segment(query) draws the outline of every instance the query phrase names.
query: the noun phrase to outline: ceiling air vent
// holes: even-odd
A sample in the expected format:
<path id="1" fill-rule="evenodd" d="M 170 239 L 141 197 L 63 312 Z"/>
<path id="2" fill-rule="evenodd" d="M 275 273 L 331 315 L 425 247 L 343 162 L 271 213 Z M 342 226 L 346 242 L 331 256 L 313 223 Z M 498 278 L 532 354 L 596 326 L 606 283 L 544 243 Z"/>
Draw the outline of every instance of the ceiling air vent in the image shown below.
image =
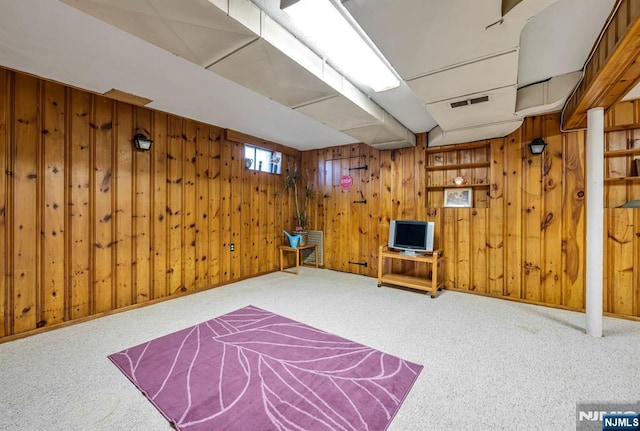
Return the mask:
<path id="1" fill-rule="evenodd" d="M 471 99 L 470 98 L 470 103 L 471 105 L 479 103 L 488 102 L 489 100 L 489 96 L 481 96 L 483 97 L 479 97 Z"/>
<path id="2" fill-rule="evenodd" d="M 468 100 L 461 100 L 463 101 L 459 101 L 450 103 L 451 108 L 457 108 L 461 107 L 466 106 L 470 103 L 469 102 Z"/>

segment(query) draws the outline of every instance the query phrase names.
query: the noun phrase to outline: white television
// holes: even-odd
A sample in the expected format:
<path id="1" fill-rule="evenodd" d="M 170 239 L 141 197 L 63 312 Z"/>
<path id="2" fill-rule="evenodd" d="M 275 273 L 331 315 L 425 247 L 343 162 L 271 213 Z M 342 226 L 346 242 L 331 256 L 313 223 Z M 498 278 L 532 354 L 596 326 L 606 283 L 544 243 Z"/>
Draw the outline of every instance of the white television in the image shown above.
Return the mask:
<path id="1" fill-rule="evenodd" d="M 388 247 L 401 252 L 406 255 L 415 256 L 420 253 L 433 252 L 434 244 L 434 240 L 435 222 L 411 220 L 391 220 L 389 231 Z"/>

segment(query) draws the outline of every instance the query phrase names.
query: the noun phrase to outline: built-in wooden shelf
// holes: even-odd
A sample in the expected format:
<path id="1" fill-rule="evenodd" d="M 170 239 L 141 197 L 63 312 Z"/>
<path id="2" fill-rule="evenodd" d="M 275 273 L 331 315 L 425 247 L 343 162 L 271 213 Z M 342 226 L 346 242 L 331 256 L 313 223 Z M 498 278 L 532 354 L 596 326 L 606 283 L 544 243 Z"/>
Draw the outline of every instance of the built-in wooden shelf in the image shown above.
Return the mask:
<path id="1" fill-rule="evenodd" d="M 627 176 L 623 177 L 615 177 L 605 178 L 604 181 L 605 182 L 628 181 L 640 181 L 640 176 Z"/>
<path id="2" fill-rule="evenodd" d="M 426 186 L 426 189 L 434 189 L 455 188 L 484 188 L 489 187 L 490 184 L 486 183 L 481 183 L 479 184 L 467 184 L 459 186 L 455 185 L 456 184 L 442 185 L 430 185 Z"/>
<path id="3" fill-rule="evenodd" d="M 427 166 L 426 169 L 427 171 L 450 170 L 465 169 L 482 168 L 491 166 L 489 161 L 488 161 L 486 162 L 465 163 L 455 164 L 441 165 L 431 166 Z"/>
<path id="4" fill-rule="evenodd" d="M 461 144 L 454 145 L 435 147 L 427 147 L 426 152 L 427 154 L 448 152 L 473 149 L 486 147 L 486 148 L 490 147 L 488 142 L 473 142 L 475 143 Z"/>
<path id="5" fill-rule="evenodd" d="M 640 155 L 640 148 L 636 148 L 632 149 L 628 149 L 616 150 L 606 151 L 604 152 L 604 156 L 605 158 L 612 157 L 619 157 L 631 155 Z"/>
<path id="6" fill-rule="evenodd" d="M 625 131 L 639 129 L 638 125 L 636 124 L 631 124 L 629 125 L 609 126 L 604 127 L 604 132 L 610 132 Z"/>

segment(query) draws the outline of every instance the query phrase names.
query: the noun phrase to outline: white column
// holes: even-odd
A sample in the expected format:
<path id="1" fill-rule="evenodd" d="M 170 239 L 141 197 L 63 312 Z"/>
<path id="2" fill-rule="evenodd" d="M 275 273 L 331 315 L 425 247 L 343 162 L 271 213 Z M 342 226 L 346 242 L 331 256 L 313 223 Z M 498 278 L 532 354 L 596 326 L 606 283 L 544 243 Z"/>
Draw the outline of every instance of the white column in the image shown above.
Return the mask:
<path id="1" fill-rule="evenodd" d="M 587 129 L 585 173 L 586 187 L 586 320 L 586 333 L 594 337 L 602 337 L 603 295 L 603 263 L 604 196 L 604 111 L 601 107 L 590 109 L 587 113 Z"/>

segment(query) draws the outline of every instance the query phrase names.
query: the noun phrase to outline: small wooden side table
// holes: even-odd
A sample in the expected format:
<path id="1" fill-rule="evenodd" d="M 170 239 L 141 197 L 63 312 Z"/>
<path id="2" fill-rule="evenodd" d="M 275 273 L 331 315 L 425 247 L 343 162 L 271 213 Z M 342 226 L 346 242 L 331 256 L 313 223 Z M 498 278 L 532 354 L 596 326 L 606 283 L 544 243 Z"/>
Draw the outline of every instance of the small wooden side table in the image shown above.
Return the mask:
<path id="1" fill-rule="evenodd" d="M 307 244 L 309 245 L 299 246 L 295 248 L 283 245 L 278 246 L 280 253 L 280 271 L 289 273 L 294 274 L 299 274 L 300 259 L 301 255 L 300 254 L 301 250 L 309 249 L 314 248 L 316 256 L 315 264 L 315 268 L 318 268 L 318 260 L 317 256 L 318 250 L 317 245 L 313 244 Z M 285 270 L 283 266 L 283 256 L 284 252 L 295 252 L 296 268 L 295 272 Z M 303 263 L 302 266 L 313 266 L 311 265 L 307 265 Z"/>

